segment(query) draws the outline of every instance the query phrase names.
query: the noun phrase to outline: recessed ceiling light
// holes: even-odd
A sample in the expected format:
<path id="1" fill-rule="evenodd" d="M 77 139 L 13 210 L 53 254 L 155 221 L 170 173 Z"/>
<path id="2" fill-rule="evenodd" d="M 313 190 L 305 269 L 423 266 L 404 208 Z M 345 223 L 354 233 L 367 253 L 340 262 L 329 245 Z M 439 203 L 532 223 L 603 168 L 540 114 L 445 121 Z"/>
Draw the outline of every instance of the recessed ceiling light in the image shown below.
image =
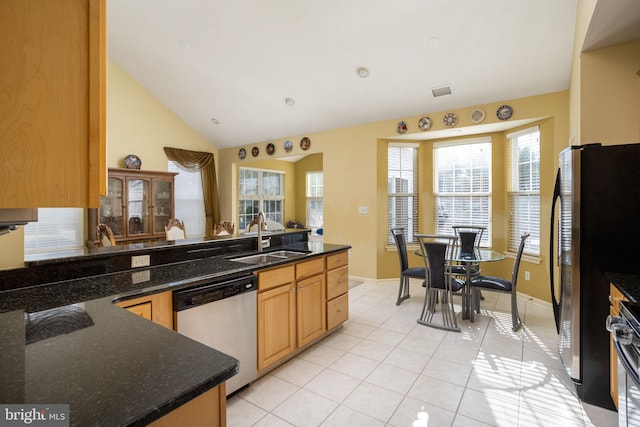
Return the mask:
<path id="1" fill-rule="evenodd" d="M 365 78 L 369 75 L 369 71 L 368 69 L 364 67 L 361 67 L 357 69 L 357 73 L 359 77 L 364 78 Z"/>
<path id="2" fill-rule="evenodd" d="M 436 36 L 432 36 L 429 40 L 429 46 L 432 48 L 439 48 L 441 44 L 441 40 L 440 38 Z"/>
<path id="3" fill-rule="evenodd" d="M 290 98 L 291 97 L 286 97 L 284 100 L 285 104 L 288 106 L 293 106 L 295 103 L 294 99 Z"/>
<path id="4" fill-rule="evenodd" d="M 218 125 L 219 123 L 219 121 L 215 118 L 211 118 L 210 120 L 214 125 Z"/>

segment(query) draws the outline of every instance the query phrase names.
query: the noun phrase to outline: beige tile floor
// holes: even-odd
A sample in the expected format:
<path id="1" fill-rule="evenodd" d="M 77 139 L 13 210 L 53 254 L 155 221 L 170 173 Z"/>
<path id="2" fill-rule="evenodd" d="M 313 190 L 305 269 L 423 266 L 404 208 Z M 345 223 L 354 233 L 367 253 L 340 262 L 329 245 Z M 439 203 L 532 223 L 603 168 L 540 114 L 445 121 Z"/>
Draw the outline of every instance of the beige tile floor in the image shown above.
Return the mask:
<path id="1" fill-rule="evenodd" d="M 338 331 L 258 380 L 228 401 L 227 420 L 229 426 L 392 426 L 396 427 L 485 426 L 617 426 L 617 413 L 579 402 L 570 380 L 563 369 L 556 350 L 557 335 L 550 306 L 530 299 L 519 299 L 519 307 L 525 326 L 515 334 L 511 330 L 509 296 L 486 292 L 481 312 L 474 323 L 458 320 L 462 330 L 458 333 L 441 331 L 415 323 L 423 302 L 423 289 L 417 281 L 411 284 L 412 297 L 400 306 L 395 305 L 396 283 L 363 283 L 350 290 L 350 320 Z"/>

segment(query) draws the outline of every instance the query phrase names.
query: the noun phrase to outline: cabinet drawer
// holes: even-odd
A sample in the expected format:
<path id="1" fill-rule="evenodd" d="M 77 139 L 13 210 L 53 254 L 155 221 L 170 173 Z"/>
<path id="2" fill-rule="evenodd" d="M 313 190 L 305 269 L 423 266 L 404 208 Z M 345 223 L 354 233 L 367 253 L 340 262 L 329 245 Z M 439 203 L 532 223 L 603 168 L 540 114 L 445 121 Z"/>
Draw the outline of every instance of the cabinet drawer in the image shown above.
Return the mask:
<path id="1" fill-rule="evenodd" d="M 327 272 L 327 299 L 330 300 L 334 298 L 347 292 L 348 290 L 348 266 L 344 266 L 339 268 L 331 270 Z"/>
<path id="2" fill-rule="evenodd" d="M 262 271 L 258 272 L 258 290 L 260 291 L 268 289 L 290 282 L 294 281 L 295 276 L 294 271 L 294 265 L 290 265 L 288 266 L 282 267 L 270 270 Z"/>
<path id="3" fill-rule="evenodd" d="M 319 257 L 308 261 L 302 262 L 296 264 L 296 279 L 312 276 L 323 272 L 324 262 L 323 258 Z"/>
<path id="4" fill-rule="evenodd" d="M 348 310 L 348 292 L 346 294 L 327 302 L 327 328 L 328 330 L 348 320 L 349 315 Z"/>
<path id="5" fill-rule="evenodd" d="M 334 269 L 348 264 L 348 255 L 347 251 L 343 251 L 336 254 L 326 256 L 326 266 L 327 270 Z"/>

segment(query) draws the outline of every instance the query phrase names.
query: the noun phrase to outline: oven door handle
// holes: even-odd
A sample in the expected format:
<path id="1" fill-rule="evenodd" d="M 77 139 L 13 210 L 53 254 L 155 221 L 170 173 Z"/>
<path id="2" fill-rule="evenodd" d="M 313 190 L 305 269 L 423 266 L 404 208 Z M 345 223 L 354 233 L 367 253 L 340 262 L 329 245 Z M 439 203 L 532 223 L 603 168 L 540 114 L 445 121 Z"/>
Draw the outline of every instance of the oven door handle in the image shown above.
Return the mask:
<path id="1" fill-rule="evenodd" d="M 614 339 L 614 343 L 615 347 L 618 357 L 624 368 L 628 377 L 632 378 L 632 379 L 636 386 L 640 388 L 640 379 L 636 370 L 631 364 L 623 348 L 622 349 L 623 344 Z"/>

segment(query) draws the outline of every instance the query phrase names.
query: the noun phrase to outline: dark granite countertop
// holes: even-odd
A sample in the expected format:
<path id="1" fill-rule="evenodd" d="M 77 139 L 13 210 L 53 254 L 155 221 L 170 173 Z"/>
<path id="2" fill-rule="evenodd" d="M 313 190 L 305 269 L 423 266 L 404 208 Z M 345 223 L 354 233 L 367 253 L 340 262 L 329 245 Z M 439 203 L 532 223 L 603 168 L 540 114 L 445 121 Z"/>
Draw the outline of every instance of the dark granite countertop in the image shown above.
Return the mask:
<path id="1" fill-rule="evenodd" d="M 621 273 L 607 273 L 606 275 L 610 282 L 614 284 L 626 298 L 635 303 L 640 303 L 640 275 Z"/>
<path id="2" fill-rule="evenodd" d="M 258 266 L 230 261 L 228 256 L 215 256 L 37 285 L 0 292 L 0 403 L 32 404 L 37 403 L 62 403 L 70 405 L 71 425 L 145 425 L 235 375 L 238 369 L 237 360 L 161 326 L 139 317 L 113 304 L 117 300 L 192 286 L 212 279 L 245 274 L 256 270 L 348 249 L 348 245 L 335 245 L 312 242 L 300 242 L 279 247 L 308 252 L 304 257 L 263 264 Z M 140 281 L 140 271 L 146 271 Z"/>

